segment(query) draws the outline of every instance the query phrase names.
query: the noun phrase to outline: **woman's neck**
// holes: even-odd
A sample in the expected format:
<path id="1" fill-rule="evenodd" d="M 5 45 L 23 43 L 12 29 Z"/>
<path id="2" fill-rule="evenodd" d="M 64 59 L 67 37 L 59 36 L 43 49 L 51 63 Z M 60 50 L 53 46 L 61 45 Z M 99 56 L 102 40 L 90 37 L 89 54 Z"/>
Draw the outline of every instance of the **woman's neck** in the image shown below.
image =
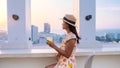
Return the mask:
<path id="1" fill-rule="evenodd" d="M 66 31 L 68 35 L 71 31 L 70 30 L 66 30 Z"/>

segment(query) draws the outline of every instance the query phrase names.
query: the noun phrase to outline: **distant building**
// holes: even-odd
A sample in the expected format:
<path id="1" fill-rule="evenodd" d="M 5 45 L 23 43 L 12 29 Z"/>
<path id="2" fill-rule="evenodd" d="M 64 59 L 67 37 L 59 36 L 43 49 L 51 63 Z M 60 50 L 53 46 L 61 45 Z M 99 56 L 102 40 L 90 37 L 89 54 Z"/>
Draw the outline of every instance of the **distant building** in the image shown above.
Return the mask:
<path id="1" fill-rule="evenodd" d="M 117 37 L 115 41 L 118 43 L 120 43 L 120 32 L 119 34 L 118 32 Z"/>
<path id="2" fill-rule="evenodd" d="M 107 39 L 103 36 L 96 36 L 96 40 L 98 41 L 105 42 L 106 40 Z"/>
<path id="3" fill-rule="evenodd" d="M 6 35 L 6 32 L 5 31 L 1 31 L 0 29 L 0 38 Z"/>
<path id="4" fill-rule="evenodd" d="M 46 44 L 46 40 L 48 36 L 49 37 L 52 38 L 53 42 L 58 44 L 61 43 L 64 36 L 65 35 L 59 35 L 54 33 L 50 33 L 51 27 L 50 29 L 50 24 L 48 23 L 44 23 L 44 32 L 40 32 L 39 35 L 39 44 Z"/>
<path id="5" fill-rule="evenodd" d="M 7 32 L 3 31 L 0 31 L 0 42 L 7 41 L 8 39 L 8 37 Z"/>
<path id="6" fill-rule="evenodd" d="M 38 42 L 38 27 L 33 25 L 31 27 L 31 35 L 33 44 L 39 43 Z"/>
<path id="7" fill-rule="evenodd" d="M 53 41 L 53 42 L 58 44 L 61 43 L 64 36 L 65 35 L 60 35 L 52 33 L 50 33 L 40 32 L 39 35 L 39 44 L 46 44 L 46 39 L 47 37 L 51 37 Z"/>
<path id="8" fill-rule="evenodd" d="M 50 33 L 51 27 L 50 29 L 50 24 L 48 23 L 44 23 L 44 32 L 46 33 Z"/>
<path id="9" fill-rule="evenodd" d="M 105 38 L 107 42 L 111 42 L 115 40 L 115 34 L 113 33 L 106 33 Z"/>
<path id="10" fill-rule="evenodd" d="M 39 44 L 46 44 L 46 38 L 44 37 L 39 37 Z"/>
<path id="11" fill-rule="evenodd" d="M 120 33 L 117 34 L 117 39 L 120 39 Z"/>

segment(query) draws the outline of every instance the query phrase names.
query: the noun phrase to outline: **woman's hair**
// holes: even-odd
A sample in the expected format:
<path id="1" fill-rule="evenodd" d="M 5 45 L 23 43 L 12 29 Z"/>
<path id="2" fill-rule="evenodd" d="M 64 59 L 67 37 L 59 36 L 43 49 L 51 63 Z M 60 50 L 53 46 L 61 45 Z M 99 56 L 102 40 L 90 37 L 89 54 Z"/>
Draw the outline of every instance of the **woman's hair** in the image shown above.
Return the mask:
<path id="1" fill-rule="evenodd" d="M 68 24 L 68 26 L 71 32 L 75 34 L 77 39 L 77 43 L 79 43 L 79 41 L 80 37 L 79 37 L 77 32 L 76 27 L 72 26 L 73 25 Z"/>

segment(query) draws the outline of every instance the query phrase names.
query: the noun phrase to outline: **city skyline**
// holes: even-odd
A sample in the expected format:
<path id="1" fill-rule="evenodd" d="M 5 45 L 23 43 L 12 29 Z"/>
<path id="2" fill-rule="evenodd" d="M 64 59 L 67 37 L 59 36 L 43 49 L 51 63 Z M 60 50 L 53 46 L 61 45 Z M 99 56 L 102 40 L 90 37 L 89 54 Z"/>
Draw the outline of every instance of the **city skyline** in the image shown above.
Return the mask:
<path id="1" fill-rule="evenodd" d="M 31 0 L 32 3 L 31 4 L 32 12 L 31 10 L 32 16 L 32 21 L 31 19 L 32 24 L 38 26 L 39 28 L 39 32 L 43 31 L 44 27 L 44 25 L 42 25 L 46 22 L 49 22 L 51 26 L 51 32 L 53 32 L 53 33 L 57 31 L 60 31 L 56 33 L 60 33 L 63 32 L 62 27 L 62 21 L 59 19 L 62 17 L 67 13 L 70 14 L 72 14 L 73 10 L 72 11 L 73 7 L 73 0 L 63 0 L 65 1 L 61 0 Z M 120 13 L 120 1 L 118 0 L 96 0 L 96 29 L 118 29 L 116 28 L 120 29 L 119 24 L 120 26 L 120 21 L 119 19 L 120 15 L 119 11 Z M 0 8 L 2 8 L 2 10 L 0 10 L 0 29 L 6 30 L 7 26 L 5 25 L 7 25 L 6 16 L 6 7 L 5 9 L 6 5 L 6 0 L 0 0 Z"/>

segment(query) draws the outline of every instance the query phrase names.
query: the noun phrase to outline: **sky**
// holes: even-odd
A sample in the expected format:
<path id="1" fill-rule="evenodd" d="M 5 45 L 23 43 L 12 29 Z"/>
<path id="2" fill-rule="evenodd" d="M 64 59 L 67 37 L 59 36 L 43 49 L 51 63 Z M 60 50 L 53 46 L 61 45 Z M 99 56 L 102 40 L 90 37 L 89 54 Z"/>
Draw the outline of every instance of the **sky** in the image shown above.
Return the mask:
<path id="1" fill-rule="evenodd" d="M 39 30 L 39 31 L 43 31 L 44 29 L 44 23 L 50 23 L 52 33 L 53 32 L 54 33 L 58 33 L 58 34 L 63 32 L 62 27 L 62 20 L 59 18 L 61 18 L 66 14 L 72 14 L 73 12 L 72 8 L 73 10 L 73 0 L 32 0 L 31 4 L 32 6 L 31 5 L 32 9 L 32 24 L 33 24 L 40 27 Z M 39 10 L 40 9 L 42 10 Z"/>
<path id="2" fill-rule="evenodd" d="M 44 29 L 44 23 L 50 23 L 51 27 L 51 31 L 54 33 L 55 32 L 59 33 L 63 32 L 62 27 L 61 29 L 62 25 L 61 27 L 62 21 L 59 19 L 61 18 L 66 14 L 73 14 L 73 0 L 31 0 L 31 23 L 34 25 L 38 26 L 39 30 L 39 31 L 43 31 Z M 120 0 L 96 0 L 96 29 L 120 29 L 120 18 L 119 20 L 120 16 Z M 6 7 L 6 0 L 0 0 L 0 30 L 7 30 L 7 19 L 6 14 L 7 16 Z"/>
<path id="3" fill-rule="evenodd" d="M 0 0 L 0 30 L 6 30 L 7 28 L 6 13 L 6 3 L 5 5 L 6 1 L 7 0 Z"/>
<path id="4" fill-rule="evenodd" d="M 96 29 L 120 29 L 120 0 L 96 0 Z"/>

